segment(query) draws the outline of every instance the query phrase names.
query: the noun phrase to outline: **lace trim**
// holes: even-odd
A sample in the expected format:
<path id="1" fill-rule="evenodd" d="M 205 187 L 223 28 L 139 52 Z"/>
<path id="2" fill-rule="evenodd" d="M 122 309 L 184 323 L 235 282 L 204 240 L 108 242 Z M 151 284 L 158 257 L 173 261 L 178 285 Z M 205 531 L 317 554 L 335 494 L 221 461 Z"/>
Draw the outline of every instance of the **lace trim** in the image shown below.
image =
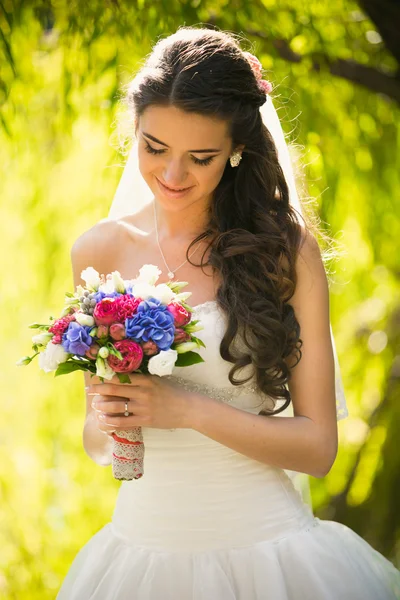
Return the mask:
<path id="1" fill-rule="evenodd" d="M 340 367 L 331 325 L 330 330 L 332 338 L 335 368 L 336 411 L 337 421 L 344 419 L 349 415 L 345 396 Z M 259 391 L 255 385 L 246 385 L 234 388 L 233 393 L 230 387 L 224 388 L 211 388 L 209 393 L 205 391 L 203 393 L 210 395 L 214 392 L 219 396 L 215 398 L 227 402 L 231 402 L 233 398 L 239 396 L 243 388 L 253 392 L 257 393 L 261 396 L 267 397 Z M 192 307 L 194 312 L 199 312 L 207 314 L 220 309 L 216 300 L 210 300 Z M 182 378 L 175 378 L 180 380 L 184 386 L 188 382 Z M 199 388 L 194 391 L 203 391 Z"/>
<path id="2" fill-rule="evenodd" d="M 260 393 L 255 383 L 241 385 L 236 387 L 237 386 L 216 387 L 201 383 L 197 383 L 178 376 L 169 375 L 163 377 L 176 383 L 188 391 L 202 393 L 214 399 L 222 402 L 231 403 L 236 398 L 243 395 L 247 392 L 252 394 L 256 393 L 260 396 L 265 396 Z"/>

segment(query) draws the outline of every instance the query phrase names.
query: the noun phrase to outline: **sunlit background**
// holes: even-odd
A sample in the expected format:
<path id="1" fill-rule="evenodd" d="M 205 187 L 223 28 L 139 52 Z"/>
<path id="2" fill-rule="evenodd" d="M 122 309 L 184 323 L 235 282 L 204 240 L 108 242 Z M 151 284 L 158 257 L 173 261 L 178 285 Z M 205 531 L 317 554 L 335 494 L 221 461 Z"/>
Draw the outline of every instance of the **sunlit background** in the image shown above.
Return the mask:
<path id="1" fill-rule="evenodd" d="M 331 317 L 350 416 L 339 423 L 340 447 L 336 463 L 325 479 L 310 479 L 315 515 L 345 523 L 398 566 L 400 561 L 400 384 L 400 223 L 399 164 L 400 82 L 398 77 L 400 47 L 384 27 L 386 1 L 381 2 L 380 15 L 367 14 L 369 3 L 312 0 L 299 4 L 296 0 L 232 2 L 193 0 L 187 3 L 158 1 L 22 2 L 0 2 L 0 74 L 1 304 L 2 310 L 0 448 L 0 598 L 23 600 L 53 599 L 77 551 L 110 519 L 119 485 L 112 477 L 111 468 L 98 467 L 86 455 L 81 444 L 85 409 L 82 373 L 56 378 L 39 370 L 37 362 L 27 367 L 14 366 L 19 357 L 30 353 L 32 331 L 26 326 L 34 321 L 47 322 L 49 315 L 59 316 L 65 291 L 73 289 L 69 250 L 78 235 L 107 215 L 122 169 L 123 157 L 117 150 L 118 94 L 158 38 L 171 33 L 180 25 L 207 24 L 246 36 L 245 48 L 257 54 L 275 87 L 274 101 L 286 132 L 302 155 L 306 176 L 306 192 L 326 231 L 338 241 L 339 259 L 331 265 Z"/>

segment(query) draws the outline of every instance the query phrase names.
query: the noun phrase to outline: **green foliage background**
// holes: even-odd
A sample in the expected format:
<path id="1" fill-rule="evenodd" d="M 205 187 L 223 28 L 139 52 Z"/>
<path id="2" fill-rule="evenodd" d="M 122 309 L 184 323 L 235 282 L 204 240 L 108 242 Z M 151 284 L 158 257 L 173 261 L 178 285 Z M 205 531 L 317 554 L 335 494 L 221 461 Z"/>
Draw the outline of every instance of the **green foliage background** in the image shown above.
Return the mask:
<path id="1" fill-rule="evenodd" d="M 57 379 L 33 366 L 18 369 L 14 361 L 30 352 L 31 323 L 59 313 L 65 291 L 73 289 L 69 252 L 77 236 L 107 214 L 124 161 L 116 149 L 117 94 L 158 38 L 175 31 L 178 26 L 205 23 L 242 34 L 251 42 L 244 45 L 259 56 L 275 87 L 273 96 L 285 129 L 300 150 L 306 173 L 306 191 L 329 233 L 336 237 L 344 251 L 331 274 L 331 317 L 350 414 L 340 425 L 340 451 L 333 469 L 323 480 L 310 480 L 316 516 L 345 522 L 391 560 L 399 565 L 399 465 L 400 389 L 399 146 L 399 107 L 387 97 L 333 76 L 323 67 L 315 70 L 310 57 L 325 54 L 392 69 L 395 61 L 380 43 L 369 43 L 367 34 L 374 28 L 355 3 L 337 0 L 334 5 L 313 0 L 300 9 L 296 0 L 251 2 L 193 1 L 187 4 L 140 0 L 133 2 L 1 2 L 0 124 L 2 284 L 0 499 L 0 597 L 22 600 L 53 599 L 78 549 L 110 519 L 119 485 L 109 470 L 96 465 L 85 455 L 81 441 L 84 416 L 84 395 L 82 374 Z M 288 62 L 277 54 L 273 41 L 288 38 L 292 50 L 304 54 L 302 62 Z"/>

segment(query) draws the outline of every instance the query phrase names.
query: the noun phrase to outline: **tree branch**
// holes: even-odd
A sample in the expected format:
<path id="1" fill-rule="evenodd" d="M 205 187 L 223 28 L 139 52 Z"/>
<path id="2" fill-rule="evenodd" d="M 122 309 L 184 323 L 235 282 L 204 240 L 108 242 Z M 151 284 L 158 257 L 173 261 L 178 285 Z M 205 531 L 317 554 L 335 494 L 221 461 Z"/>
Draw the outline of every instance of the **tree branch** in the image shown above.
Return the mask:
<path id="1" fill-rule="evenodd" d="M 312 70 L 319 72 L 324 69 L 328 69 L 332 75 L 342 78 L 362 86 L 371 91 L 385 95 L 400 104 L 400 78 L 396 75 L 381 69 L 361 64 L 351 60 L 337 59 L 333 59 L 322 53 L 317 53 L 304 56 L 292 50 L 288 41 L 284 39 L 273 39 L 264 32 L 256 30 L 249 30 L 248 33 L 263 40 L 264 43 L 270 43 L 281 58 L 290 62 L 299 63 L 306 58 L 312 61 Z"/>

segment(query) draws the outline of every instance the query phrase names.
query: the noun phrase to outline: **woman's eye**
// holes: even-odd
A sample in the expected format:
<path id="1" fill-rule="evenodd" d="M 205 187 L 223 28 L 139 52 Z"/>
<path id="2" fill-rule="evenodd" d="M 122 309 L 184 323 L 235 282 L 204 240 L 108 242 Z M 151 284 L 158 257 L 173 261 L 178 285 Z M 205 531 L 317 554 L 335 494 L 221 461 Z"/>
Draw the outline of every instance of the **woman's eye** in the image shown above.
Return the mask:
<path id="1" fill-rule="evenodd" d="M 207 159 L 199 159 L 193 156 L 192 155 L 192 159 L 195 164 L 201 165 L 205 166 L 211 163 L 214 158 L 214 156 L 206 158 Z M 163 149 L 159 150 L 154 148 L 151 146 L 146 142 L 145 150 L 151 154 L 156 155 L 158 155 L 163 153 L 166 151 Z"/>
<path id="2" fill-rule="evenodd" d="M 197 164 L 205 166 L 211 163 L 214 158 L 215 157 L 209 157 L 205 159 L 197 159 L 197 158 L 193 156 L 193 161 Z"/>
<path id="3" fill-rule="evenodd" d="M 160 154 L 164 152 L 164 150 L 158 150 L 154 148 L 151 146 L 146 142 L 146 146 L 145 147 L 146 151 L 147 151 L 152 154 L 156 154 L 154 155 Z"/>

